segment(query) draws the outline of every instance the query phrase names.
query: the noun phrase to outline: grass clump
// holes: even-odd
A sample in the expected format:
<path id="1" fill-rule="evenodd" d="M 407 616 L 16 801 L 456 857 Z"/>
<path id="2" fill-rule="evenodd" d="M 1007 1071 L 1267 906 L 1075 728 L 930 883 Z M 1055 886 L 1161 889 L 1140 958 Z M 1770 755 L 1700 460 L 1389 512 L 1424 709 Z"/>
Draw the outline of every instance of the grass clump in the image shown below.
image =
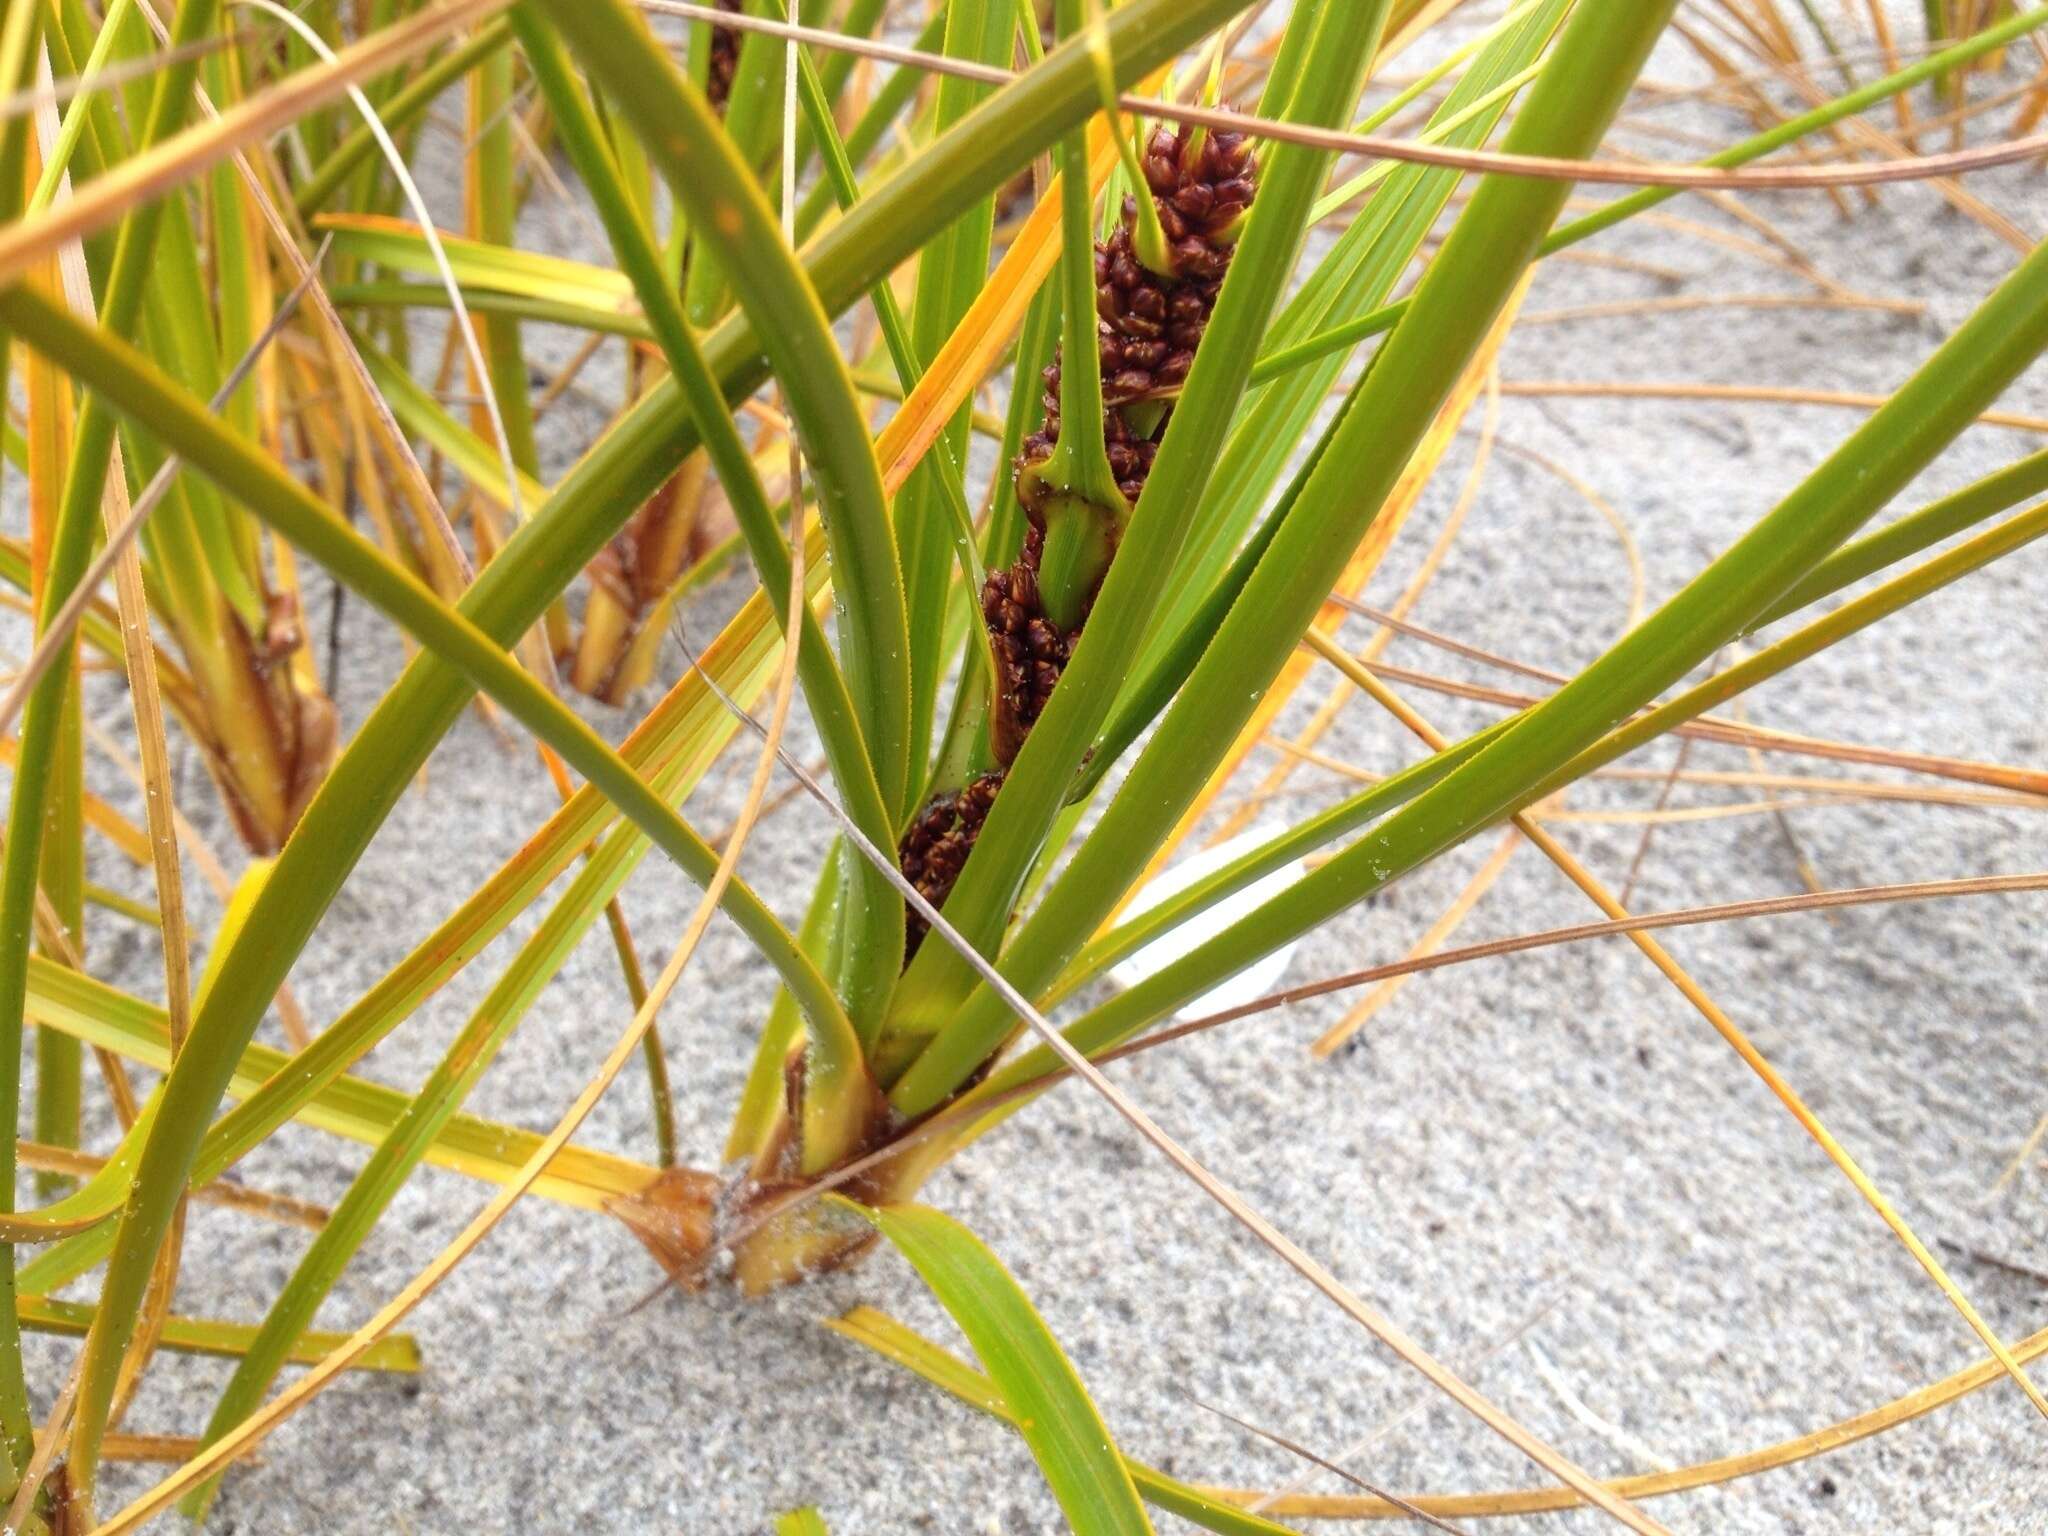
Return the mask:
<path id="1" fill-rule="evenodd" d="M 0 19 L 0 327 L 19 527 L 0 546 L 35 653 L 0 709 L 17 726 L 0 895 L 0 1098 L 12 1114 L 0 1221 L 0 1488 L 11 1529 L 126 1531 L 177 1505 L 203 1518 L 224 1472 L 345 1370 L 421 1370 L 402 1321 L 527 1193 L 625 1223 L 673 1286 L 778 1290 L 892 1246 L 961 1327 L 979 1370 L 868 1308 L 834 1326 L 1017 1431 L 1075 1531 L 1145 1532 L 1155 1509 L 1224 1533 L 1333 1509 L 1190 1485 L 1125 1454 L 1017 1277 L 955 1219 L 916 1202 L 935 1171 L 1059 1083 L 1077 1077 L 1234 1222 L 1554 1484 L 1433 1504 L 1361 1486 L 1340 1511 L 1443 1519 L 1587 1503 L 1638 1532 L 1664 1529 L 1639 1501 L 1871 1434 L 2003 1377 L 2048 1416 L 2027 1368 L 2042 1340 L 2007 1341 L 1792 1085 L 1649 932 L 1794 908 L 1766 902 L 1640 920 L 1547 829 L 1551 799 L 1670 734 L 1862 762 L 2028 803 L 2048 788 L 2030 769 L 1769 735 L 1712 710 L 2047 532 L 2039 454 L 1869 532 L 2048 345 L 2048 257 L 2031 247 L 1915 372 L 1735 541 L 1572 676 L 1479 696 L 1509 713 L 1461 740 L 1442 736 L 1336 633 L 1348 612 L 1490 666 L 1511 663 L 1407 618 L 1454 529 L 1392 615 L 1361 608 L 1365 586 L 1497 373 L 1536 264 L 1677 194 L 1863 182 L 1956 174 L 2020 155 L 2009 144 L 1929 160 L 1910 120 L 1873 139 L 1876 108 L 1962 126 L 2043 13 L 1931 6 L 1924 54 L 1859 65 L 1827 26 L 1753 5 L 1425 4 L 1418 0 L 1102 0 L 674 4 L 661 0 L 263 5 L 23 0 Z M 1526 838 L 1603 914 L 1520 947 L 1626 934 L 1713 1027 L 1898 1239 L 1987 1360 L 1834 1432 L 1648 1479 L 1601 1480 L 1450 1370 L 1223 1183 L 1099 1067 L 1266 1007 L 1491 952 L 1427 954 L 1174 1025 L 1204 994 L 1496 827 L 1509 839 L 1431 932 L 1439 949 Z M 561 808 L 374 987 L 318 1021 L 298 1009 L 287 979 L 434 749 L 468 708 L 529 735 Z M 1360 693 L 1426 744 L 1428 756 L 1285 826 L 1152 908 L 1127 904 L 1203 831 L 1314 665 L 1341 680 L 1295 757 Z M 657 1020 L 721 910 L 776 979 L 718 1168 L 684 1166 L 707 1104 L 676 1101 Z M 473 1118 L 469 1098 L 601 916 L 626 1002 L 606 1061 L 546 1135 Z M 424 1163 L 494 1185 L 483 1213 L 354 1335 L 311 1323 Z M 186 1314 L 177 1285 L 193 1200 L 316 1231 L 254 1323 Z M 1637 164 L 1608 149 L 1668 31 L 1757 126 L 1695 167 Z M 344 732 L 300 575 L 309 561 L 405 631 L 408 665 L 374 710 Z M 173 1470 L 128 1503 L 108 1497 L 108 1464 L 139 1451 L 129 1411 L 161 1350 L 235 1359 L 211 1416 L 177 1428 Z M 230 1174 L 294 1120 L 373 1148 L 331 1209 Z M 358 1069 L 468 965 L 503 966 L 431 1073 L 391 1088 Z M 810 810 L 817 878 L 810 890 L 755 890 L 739 862 L 780 770 Z M 103 670 L 131 694 L 139 820 L 88 795 L 86 711 Z M 655 848 L 703 897 L 651 980 L 620 891 Z M 234 880 L 178 826 L 166 720 L 197 750 L 249 860 Z M 595 1103 L 638 1060 L 657 1137 L 641 1158 L 569 1148 Z M 459 87 L 462 228 L 433 229 L 409 167 Z M 161 1006 L 95 976 L 95 932 L 116 918 L 154 931 Z M 566 196 L 610 253 L 597 263 L 522 248 L 521 211 Z M 755 584 L 702 654 L 664 649 L 676 619 L 733 572 Z M 1808 894 L 1813 907 L 2037 890 L 2009 877 Z M 690 796 L 734 761 L 749 783 L 740 820 L 716 841 L 697 828 Z M 541 427 L 574 394 L 602 418 L 552 481 Z M 31 1382 L 23 1331 L 83 1337 L 63 1382 Z M 148 899 L 87 880 L 93 836 L 147 872 Z M 570 364 L 536 384 L 528 332 L 547 324 L 580 336 Z M 566 688 L 633 718 L 619 746 L 561 701 Z M 226 915 L 204 935 L 184 915 L 195 866 Z M 1591 214 L 1565 217 L 1579 181 L 1639 184 Z M 789 752 L 793 712 L 817 733 L 823 780 Z M 1157 943 L 1171 956 L 1115 989 L 1110 968 Z M 1837 158 L 1740 170 L 1774 151 L 1820 145 Z M 1725 649 L 1780 621 L 1797 627 L 1724 666 Z M 616 352 L 616 399 L 577 375 Z M 1866 577 L 1880 584 L 1817 618 L 1814 607 Z M 2048 96 L 2018 92 L 2016 138 Z"/>

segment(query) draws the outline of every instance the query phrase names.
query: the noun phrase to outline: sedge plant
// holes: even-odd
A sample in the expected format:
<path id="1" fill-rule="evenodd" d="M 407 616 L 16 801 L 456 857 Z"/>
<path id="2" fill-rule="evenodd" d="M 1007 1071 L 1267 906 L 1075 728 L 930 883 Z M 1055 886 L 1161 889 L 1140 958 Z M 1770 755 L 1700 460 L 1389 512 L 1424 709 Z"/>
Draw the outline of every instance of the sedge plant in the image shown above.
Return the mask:
<path id="1" fill-rule="evenodd" d="M 2041 536 L 2041 454 L 1871 532 L 1869 526 L 2048 346 L 2048 257 L 2032 251 L 1835 452 L 1598 659 L 1466 740 L 1437 738 L 1417 765 L 1362 787 L 1135 916 L 1125 904 L 1190 836 L 1316 654 L 1375 699 L 1395 701 L 1330 638 L 1483 390 L 1535 263 L 1677 195 L 1669 174 L 1576 219 L 1566 209 L 1670 20 L 1672 1 L 1519 0 L 1466 31 L 1436 66 L 1369 109 L 1375 71 L 1462 8 L 1413 0 L 948 0 L 917 13 L 874 0 L 699 5 L 619 0 L 313 1 L 291 23 L 259 5 L 23 0 L 0 20 L 0 88 L 32 104 L 39 79 L 74 82 L 68 101 L 0 121 L 0 359 L 27 405 L 6 467 L 29 514 L 0 569 L 23 593 L 45 669 L 20 694 L 0 892 L 0 1097 L 11 1115 L 0 1225 L 0 1492 L 39 1530 L 130 1529 L 176 1503 L 202 1517 L 227 1467 L 342 1369 L 418 1370 L 402 1321 L 464 1247 L 345 1340 L 311 1323 L 418 1168 L 449 1167 L 504 1190 L 474 1238 L 525 1192 L 626 1224 L 669 1286 L 767 1292 L 896 1248 L 961 1326 L 979 1370 L 870 1310 L 837 1328 L 1018 1431 L 1075 1531 L 1145 1532 L 1155 1508 L 1223 1533 L 1287 1528 L 1122 1454 L 1066 1356 L 996 1254 L 920 1197 L 933 1171 L 1072 1076 L 1105 1094 L 1215 1202 L 1567 1491 L 1640 1532 L 1663 1528 L 1450 1374 L 1228 1191 L 1096 1072 L 1209 989 L 1436 859 L 1670 732 L 1737 729 L 1715 711 L 1742 692 Z M 255 1037 L 374 835 L 466 708 L 533 736 L 563 800 L 491 880 L 452 904 L 389 974 L 282 1050 Z M 653 852 L 711 895 L 777 979 L 717 1169 L 680 1166 L 673 1093 L 652 1019 L 675 974 L 649 987 L 620 889 Z M 601 917 L 629 998 L 662 1138 L 649 1160 L 575 1149 L 466 1114 L 469 1096 Z M 824 752 L 815 886 L 757 892 L 692 822 L 690 795 L 751 739 L 755 707 L 795 694 Z M 189 1317 L 172 1305 L 187 1201 L 221 1199 L 316 1230 L 261 1319 Z M 1739 192 L 1743 167 L 1975 67 L 2036 33 L 2046 12 L 2012 10 L 1936 34 L 1926 56 L 1864 71 L 1704 162 Z M 191 982 L 159 703 L 197 745 L 253 863 Z M 119 1511 L 101 1493 L 139 1377 L 159 1349 L 232 1356 L 228 1381 L 172 1476 Z M 343 731 L 328 704 L 301 576 L 312 565 L 403 630 L 410 659 L 382 700 Z M 2025 1368 L 2041 1341 L 2004 1341 L 1877 1188 L 1731 1024 L 1723 1032 L 1917 1258 L 1989 1358 L 2048 1414 Z M 246 1191 L 225 1175 L 293 1121 L 372 1149 L 331 1210 Z M 85 795 L 87 661 L 120 671 L 135 694 L 144 825 Z M 355 1069 L 516 924 L 481 1001 L 426 1079 L 389 1088 Z M 670 619 L 728 570 L 758 586 L 613 745 L 561 699 L 565 687 L 633 708 L 663 675 Z M 167 977 L 162 1007 L 93 976 L 86 918 L 153 923 Z M 623 354 L 619 393 L 565 469 L 542 454 L 547 416 L 606 347 Z M 449 122 L 460 123 L 462 228 L 431 227 L 407 166 Z M 566 195 L 604 238 L 604 263 L 522 249 L 522 207 Z M 64 1410 L 37 1424 L 21 1332 L 82 1336 Z M 143 514 L 118 604 L 83 585 L 103 524 L 132 502 Z M 153 906 L 86 881 L 88 830 L 155 874 Z M 99 1157 L 77 1153 L 89 1050 L 120 1135 Z M 578 332 L 576 363 L 536 391 L 529 327 Z M 1137 985 L 1099 987 L 1119 960 L 1199 931 Z M 1770 645 L 1686 689 L 1687 675 L 1768 624 Z M 1339 162 L 1397 120 L 1413 154 Z M 1946 762 L 1950 772 L 2040 793 L 2025 771 Z M 39 1038 L 34 1119 L 18 1103 L 28 1029 Z M 1313 871 L 1263 902 L 1241 893 L 1308 857 Z M 15 1208 L 15 1169 L 70 1174 Z M 1866 577 L 1881 584 L 1832 612 L 1815 606 Z M 53 1294 L 98 1272 L 89 1305 Z"/>

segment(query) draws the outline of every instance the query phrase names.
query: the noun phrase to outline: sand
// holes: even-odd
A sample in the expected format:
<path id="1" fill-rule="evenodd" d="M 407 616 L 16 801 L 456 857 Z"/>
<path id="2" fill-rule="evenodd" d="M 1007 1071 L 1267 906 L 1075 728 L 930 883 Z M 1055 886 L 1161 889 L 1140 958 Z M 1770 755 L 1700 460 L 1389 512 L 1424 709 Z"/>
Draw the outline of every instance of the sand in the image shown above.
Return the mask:
<path id="1" fill-rule="evenodd" d="M 1205 1036 L 1120 1071 L 1122 1085 L 1282 1229 L 1511 1413 L 1592 1469 L 1626 1474 L 1764 1446 L 1866 1410 L 1976 1361 L 1979 1345 L 1872 1213 L 1732 1053 L 1632 947 L 1613 941 L 1458 968 L 1411 982 L 1335 1060 L 1313 1061 L 1307 1043 L 1350 1005 L 1334 997 Z M 428 1362 L 416 1381 L 358 1376 L 328 1392 L 228 1482 L 214 1532 L 759 1531 L 787 1507 L 814 1502 L 837 1533 L 1054 1531 L 1061 1523 L 1018 1440 L 818 1324 L 865 1301 L 962 1347 L 909 1268 L 892 1256 L 753 1305 L 719 1292 L 635 1308 L 657 1271 L 614 1220 L 528 1200 L 411 1320 Z M 1128 1450 L 1193 1480 L 1273 1487 L 1305 1469 L 1201 1405 L 1256 1421 L 1397 1490 L 1484 1490 L 1545 1480 L 1237 1231 L 1086 1091 L 1066 1088 L 961 1157 L 925 1193 L 988 1240 L 1036 1300 Z M 2009 1340 L 2048 1326 L 2048 1285 L 1970 1254 L 2048 1270 L 2048 1171 L 2036 1161 L 1995 1197 L 1992 1185 L 2048 1105 L 2040 897 L 2002 897 L 1685 930 L 1667 942 L 1833 1128 Z M 1926 312 L 1728 307 L 1534 323 L 1546 312 L 1643 296 L 1814 293 L 1786 271 L 1667 226 L 1629 225 L 1591 247 L 1682 276 L 1555 262 L 1539 276 L 1502 376 L 1891 389 L 2015 262 L 2015 250 L 1916 186 L 1843 216 L 1818 193 L 1752 200 L 1822 270 L 1857 293 L 1925 301 Z M 1851 741 L 2039 764 L 2048 551 L 2032 549 L 1842 646 L 1744 701 L 1757 722 Z M 1839 408 L 1507 397 L 1501 443 L 1567 464 L 1630 531 L 1653 605 L 1769 508 L 1861 419 Z M 2004 1382 L 1878 1441 L 1654 1507 L 1674 1531 L 2034 1533 L 2048 1504 L 2048 1432 Z M 314 1023 L 326 1023 L 513 851 L 555 802 L 531 754 L 467 714 L 378 837 L 292 976 Z M 1480 647 L 1560 670 L 1588 662 L 1629 620 L 1631 565 L 1602 512 L 1538 463 L 1503 450 L 1415 619 Z M 1795 808 L 1786 831 L 1765 813 L 1660 828 L 1630 898 L 1646 910 L 1799 890 L 1799 856 L 1826 886 L 2036 870 L 2048 855 L 2048 826 L 2034 810 L 1857 803 Z M 717 927 L 664 1020 L 690 1157 L 713 1163 L 771 982 L 733 929 Z M 602 930 L 581 947 L 472 1099 L 476 1113 L 545 1129 L 629 1015 Z M 402 1284 L 481 1204 L 480 1185 L 431 1169 L 416 1175 L 321 1311 L 322 1326 L 352 1327 Z M 1308 939 L 1287 974 L 1298 981 L 1401 956 L 1495 846 L 1491 834 Z M 258 1318 L 304 1246 L 304 1234 L 201 1210 L 188 1246 L 179 1305 L 205 1315 Z M 378 1080 L 416 1085 L 537 919 L 536 911 L 365 1063 Z M 1587 902 L 1526 846 L 1460 931 L 1473 940 L 1588 919 Z M 744 872 L 781 910 L 799 910 L 828 834 L 821 812 L 799 802 L 758 829 Z M 250 1183 L 333 1200 L 364 1149 L 294 1128 L 246 1161 Z M 349 603 L 336 691 L 346 726 L 359 723 L 404 658 L 390 626 Z M 221 1362 L 163 1359 L 131 1415 L 135 1429 L 193 1431 L 228 1374 Z M 624 897 L 650 965 L 667 954 L 696 892 L 652 859 Z M 1441 526 L 1473 447 L 1464 438 L 1368 594 L 1390 601 Z M 1974 430 L 1896 505 L 1905 511 L 2034 447 L 2031 436 Z M 1369 705 L 1350 706 L 1323 750 L 1375 771 L 1413 760 L 1415 745 Z M 1731 139 L 1747 130 L 1732 113 L 1682 102 L 1649 108 L 1615 142 L 1641 154 L 1690 153 L 1649 124 Z M 592 1117 L 585 1143 L 651 1157 L 651 1116 L 636 1066 Z M 93 934 L 93 969 L 144 994 L 159 986 L 153 944 L 110 919 Z M 1619 884 L 1637 853 L 1639 826 L 1579 821 L 1556 830 L 1597 873 Z M 2015 169 L 1970 184 L 2031 234 L 2048 218 L 2037 171 Z M 548 472 L 557 474 L 603 413 L 574 395 L 549 419 Z M 530 243 L 590 254 L 590 223 L 543 202 L 530 214 Z M 183 806 L 226 857 L 233 841 L 183 744 Z M 1646 808 L 1658 786 L 1634 781 L 1575 790 L 1572 810 Z M 722 828 L 745 779 L 736 767 L 690 801 L 697 826 Z M 1401 639 L 1388 659 L 1492 684 L 1497 673 Z M 1290 820 L 1341 791 L 1335 775 L 1308 768 L 1270 817 Z M 1412 695 L 1447 733 L 1491 719 L 1482 707 Z M 742 594 L 731 580 L 689 618 L 701 641 Z M 118 690 L 95 689 L 94 714 L 118 736 L 130 729 Z M 545 374 L 574 339 L 536 328 L 531 355 Z M 72 1346 L 38 1343 L 32 1363 L 47 1392 Z M 1748 790 L 1687 787 L 1675 804 L 1739 805 Z M 1605 1528 L 1584 1513 L 1528 1519 L 1531 1533 Z M 1742 752 L 1702 744 L 1689 767 L 1741 771 Z M 2010 393 L 2012 410 L 2048 410 L 2038 375 Z M 1664 49 L 1656 78 L 1694 78 L 1683 49 Z M 601 400 L 617 392 L 610 356 L 584 380 Z M 1328 683 L 1319 678 L 1288 713 L 1299 727 Z M 95 875 L 134 887 L 135 875 L 96 855 Z M 588 710 L 615 737 L 636 714 Z M 1671 213 L 1738 228 L 1696 201 Z M 1784 757 L 1773 770 L 1861 773 Z"/>

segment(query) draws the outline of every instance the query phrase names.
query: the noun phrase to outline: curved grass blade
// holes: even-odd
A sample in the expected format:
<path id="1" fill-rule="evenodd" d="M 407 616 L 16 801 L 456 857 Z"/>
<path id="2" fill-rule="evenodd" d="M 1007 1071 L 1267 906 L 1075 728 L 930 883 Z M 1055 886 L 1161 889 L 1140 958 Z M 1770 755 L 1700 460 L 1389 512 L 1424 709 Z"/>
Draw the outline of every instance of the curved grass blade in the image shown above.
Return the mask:
<path id="1" fill-rule="evenodd" d="M 172 1315 L 165 1320 L 160 1346 L 174 1353 L 233 1358 L 245 1353 L 257 1330 L 245 1324 Z M 28 1331 L 61 1337 L 84 1337 L 97 1310 L 92 1305 L 32 1295 L 21 1298 L 22 1324 Z M 380 1341 L 354 1362 L 356 1368 L 367 1371 L 411 1375 L 422 1369 L 418 1343 L 411 1335 L 396 1335 Z M 346 1335 L 313 1329 L 301 1335 L 290 1348 L 289 1364 L 313 1364 L 344 1341 Z"/>
<path id="2" fill-rule="evenodd" d="M 166 1070 L 172 1059 L 164 1010 L 37 956 L 30 967 L 29 1018 L 156 1071 Z M 374 1145 L 387 1135 L 411 1101 L 404 1092 L 363 1079 L 335 1074 L 314 1093 L 294 1103 L 287 1118 L 348 1139 Z M 539 1139 L 528 1131 L 460 1115 L 450 1121 L 427 1151 L 426 1161 L 486 1182 L 505 1183 Z M 660 1170 L 606 1153 L 574 1147 L 553 1162 L 536 1192 L 559 1203 L 602 1212 L 618 1198 L 640 1193 Z M 227 1092 L 245 1101 L 278 1078 L 294 1071 L 299 1058 L 252 1043 L 234 1065 Z M 210 1131 L 192 1183 L 199 1188 L 233 1162 L 218 1125 Z M 133 1178 L 110 1181 L 105 1201 L 106 1214 L 116 1213 Z M 111 1240 L 111 1227 L 97 1224 L 80 1237 Z M 38 1287 L 56 1290 L 62 1280 L 38 1279 Z M 138 1149 L 144 1137 L 129 1138 Z"/>
<path id="3" fill-rule="evenodd" d="M 595 77 L 602 80 L 636 128 L 691 223 L 699 250 L 710 248 L 751 322 L 795 418 L 814 477 L 833 562 L 842 662 L 882 798 L 895 821 L 903 818 L 909 771 L 909 655 L 903 588 L 879 468 L 846 365 L 818 292 L 783 238 L 761 188 L 702 94 L 660 49 L 640 18 L 615 0 L 542 0 L 543 7 Z M 885 998 L 893 973 L 849 999 L 864 1017 Z"/>
<path id="4" fill-rule="evenodd" d="M 518 23 L 522 42 L 568 149 L 598 207 L 615 253 L 684 392 L 766 592 L 786 590 L 791 576 L 789 552 L 748 449 L 741 438 L 661 263 L 660 256 L 606 153 L 594 115 L 575 85 L 566 53 L 541 23 L 522 15 Z M 805 604 L 799 644 L 799 676 L 847 808 L 869 837 L 892 840 L 896 819 L 883 793 L 857 707 L 813 611 Z M 898 968 L 890 959 L 903 947 L 902 914 L 892 892 L 863 867 L 847 911 L 855 943 L 878 961 L 863 972 L 865 980 L 846 997 L 858 1019 L 876 1015 Z M 852 1080 L 854 1062 L 828 1063 L 827 1073 Z"/>
<path id="5" fill-rule="evenodd" d="M 908 1259 L 970 1341 L 1077 1536 L 1148 1536 L 1152 1530 L 1127 1467 L 1072 1365 L 1017 1284 L 991 1252 L 963 1226 L 935 1210 L 915 1205 L 875 1209 L 853 1206 Z"/>
<path id="6" fill-rule="evenodd" d="M 839 1318 L 825 1319 L 824 1327 L 909 1369 L 968 1406 L 1015 1427 L 1015 1420 L 1005 1396 L 991 1379 L 890 1316 L 861 1305 Z M 1216 1497 L 1124 1455 L 1123 1461 L 1142 1500 L 1221 1536 L 1295 1536 L 1286 1527 Z"/>

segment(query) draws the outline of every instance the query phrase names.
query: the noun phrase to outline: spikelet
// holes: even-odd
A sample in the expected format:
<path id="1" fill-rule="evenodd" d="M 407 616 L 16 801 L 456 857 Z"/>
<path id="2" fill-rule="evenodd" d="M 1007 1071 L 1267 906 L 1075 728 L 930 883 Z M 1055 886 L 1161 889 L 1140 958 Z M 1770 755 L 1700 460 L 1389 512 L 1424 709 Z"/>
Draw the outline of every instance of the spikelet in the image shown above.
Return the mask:
<path id="1" fill-rule="evenodd" d="M 935 907 L 942 907 L 958 878 L 1002 783 L 1001 771 L 981 775 L 959 791 L 941 794 L 930 801 L 904 835 L 899 850 L 902 875 Z M 914 910 L 907 913 L 905 962 L 914 954 L 928 931 L 927 922 Z"/>
<path id="2" fill-rule="evenodd" d="M 1171 413 L 1171 397 L 1189 375 L 1230 263 L 1239 225 L 1254 196 L 1256 169 L 1248 141 L 1234 133 L 1161 127 L 1150 135 L 1141 164 L 1167 243 L 1171 272 L 1157 272 L 1138 257 L 1136 201 L 1127 197 L 1116 229 L 1095 248 L 1098 343 L 1103 384 L 1105 441 L 1112 474 L 1127 502 L 1135 504 L 1144 488 Z M 989 573 L 980 597 L 996 668 L 989 730 L 995 759 L 1006 768 L 1051 699 L 1081 630 L 1063 631 L 1047 617 L 1038 584 L 1045 529 L 1027 504 L 1032 521 L 1015 564 Z M 904 875 L 936 906 L 943 904 L 967 859 L 1004 777 L 1001 769 L 932 800 L 906 833 L 899 848 Z M 1060 360 L 1044 371 L 1044 423 L 1023 445 L 1015 467 L 1019 473 L 1049 460 L 1060 436 Z M 906 955 L 914 953 L 928 926 L 913 913 L 907 927 Z"/>
<path id="3" fill-rule="evenodd" d="M 1175 271 L 1156 273 L 1137 255 L 1137 203 L 1127 197 L 1117 228 L 1096 247 L 1097 327 L 1105 412 L 1105 441 L 1112 472 L 1125 499 L 1134 504 L 1142 493 L 1171 413 L 1170 395 L 1187 379 L 1228 269 L 1239 225 L 1255 193 L 1255 166 L 1247 139 L 1236 133 L 1157 129 L 1150 137 L 1142 164 Z M 1008 764 L 1056 683 L 1079 632 L 1059 633 L 1037 602 L 1037 539 L 1028 535 L 1017 565 L 991 574 L 982 603 L 1001 671 L 995 729 L 997 760 Z M 1016 465 L 1019 472 L 1049 459 L 1059 438 L 1061 369 L 1058 357 L 1044 372 L 1044 423 L 1024 444 Z"/>
<path id="4" fill-rule="evenodd" d="M 997 673 L 991 719 L 992 747 L 999 762 L 1012 762 L 1027 733 L 1042 713 L 1071 653 L 1073 636 L 1062 632 L 1044 615 L 1036 584 L 1044 537 L 1037 528 L 1029 528 L 1019 560 L 1007 569 L 990 572 L 980 598 Z"/>
<path id="5" fill-rule="evenodd" d="M 740 34 L 731 27 L 714 26 L 710 33 L 710 58 L 705 90 L 707 97 L 714 110 L 723 115 L 738 67 L 740 44 Z M 720 11 L 737 14 L 743 11 L 744 0 L 709 0 Z"/>

